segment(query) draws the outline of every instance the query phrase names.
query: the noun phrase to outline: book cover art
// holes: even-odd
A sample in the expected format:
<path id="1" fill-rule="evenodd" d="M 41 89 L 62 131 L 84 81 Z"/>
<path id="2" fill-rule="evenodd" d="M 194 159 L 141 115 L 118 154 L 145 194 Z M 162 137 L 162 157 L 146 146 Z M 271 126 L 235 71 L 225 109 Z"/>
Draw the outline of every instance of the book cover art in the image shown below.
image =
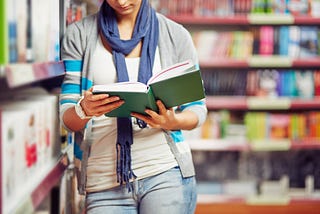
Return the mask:
<path id="1" fill-rule="evenodd" d="M 301 97 L 302 98 L 313 98 L 314 96 L 314 88 L 315 90 L 314 82 L 314 78 L 313 71 L 307 70 L 303 71 L 296 71 L 295 74 L 296 80 L 297 96 Z"/>
<path id="2" fill-rule="evenodd" d="M 309 1 L 307 0 L 290 0 L 288 1 L 287 2 L 287 8 L 290 13 L 291 14 L 295 16 L 304 15 L 308 13 L 309 9 Z"/>
<path id="3" fill-rule="evenodd" d="M 319 40 L 317 33 L 318 35 L 318 29 L 317 27 L 309 26 L 302 26 L 301 28 L 300 26 L 301 32 L 300 36 L 301 35 L 299 43 L 300 47 L 300 57 L 303 58 L 309 57 L 313 57 L 317 56 L 318 52 L 318 38 Z"/>
<path id="4" fill-rule="evenodd" d="M 268 136 L 272 139 L 282 139 L 289 138 L 289 126 L 290 116 L 287 114 L 269 114 L 268 117 L 268 123 L 269 129 L 268 127 L 269 132 Z"/>
<path id="5" fill-rule="evenodd" d="M 259 70 L 257 71 L 258 79 L 258 91 L 257 89 L 256 94 L 257 96 L 272 97 L 276 97 L 279 95 L 277 90 L 278 86 L 279 78 L 279 72 L 276 70 L 272 70 L 266 69 L 264 70 Z"/>
<path id="6" fill-rule="evenodd" d="M 30 175 L 27 167 L 26 140 L 27 135 L 26 130 L 27 123 L 28 111 L 22 110 L 6 110 L 2 109 L 0 115 L 1 113 L 1 141 L 2 175 L 2 189 L 1 187 L 2 195 L 2 213 L 12 213 L 17 204 L 21 199 L 21 194 L 20 192 L 29 181 L 31 176 Z"/>

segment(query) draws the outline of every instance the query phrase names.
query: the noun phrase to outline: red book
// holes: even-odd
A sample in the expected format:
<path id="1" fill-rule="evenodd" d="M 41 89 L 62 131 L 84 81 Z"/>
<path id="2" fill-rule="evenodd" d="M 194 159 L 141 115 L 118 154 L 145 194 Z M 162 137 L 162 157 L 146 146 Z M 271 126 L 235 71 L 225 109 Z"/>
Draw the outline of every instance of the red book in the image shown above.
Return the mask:
<path id="1" fill-rule="evenodd" d="M 271 55 L 273 54 L 273 50 L 274 44 L 273 46 L 274 40 L 274 28 L 271 26 L 262 26 L 260 29 L 260 43 L 259 54 L 264 55 Z"/>
<path id="2" fill-rule="evenodd" d="M 316 70 L 315 72 L 314 70 L 314 96 L 320 96 L 320 70 Z"/>

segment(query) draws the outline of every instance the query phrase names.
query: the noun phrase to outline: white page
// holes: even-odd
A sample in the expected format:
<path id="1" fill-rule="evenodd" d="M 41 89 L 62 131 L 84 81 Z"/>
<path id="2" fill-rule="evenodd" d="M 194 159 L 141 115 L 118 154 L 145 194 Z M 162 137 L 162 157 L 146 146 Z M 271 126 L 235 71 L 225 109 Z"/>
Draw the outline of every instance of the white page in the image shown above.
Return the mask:
<path id="1" fill-rule="evenodd" d="M 171 78 L 179 75 L 183 73 L 189 68 L 190 68 L 194 65 L 191 60 L 186 60 L 188 61 L 181 62 L 173 65 L 168 68 L 165 69 L 156 75 L 150 78 L 148 82 L 148 84 L 149 84 L 161 81 L 165 79 Z"/>
<path id="2" fill-rule="evenodd" d="M 93 88 L 93 92 L 115 92 L 124 91 L 122 92 L 129 91 L 143 92 L 147 91 L 147 87 L 145 84 L 138 82 L 120 82 L 116 83 L 103 85 L 94 85 Z"/>

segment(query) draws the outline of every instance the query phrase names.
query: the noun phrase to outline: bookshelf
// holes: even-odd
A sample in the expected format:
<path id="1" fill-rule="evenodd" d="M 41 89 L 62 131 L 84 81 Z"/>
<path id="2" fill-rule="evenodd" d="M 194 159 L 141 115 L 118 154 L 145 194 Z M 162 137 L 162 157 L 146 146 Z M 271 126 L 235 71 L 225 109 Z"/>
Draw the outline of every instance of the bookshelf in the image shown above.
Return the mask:
<path id="1" fill-rule="evenodd" d="M 267 98 L 251 97 L 239 96 L 235 97 L 225 96 L 207 96 L 206 100 L 206 104 L 209 109 L 213 110 L 217 110 L 226 108 L 232 110 L 248 110 L 253 109 L 268 110 L 277 109 L 292 110 L 297 109 L 295 110 L 303 109 L 307 110 L 308 109 L 316 109 L 320 107 L 320 98 L 308 99 L 301 99 L 295 98 L 297 99 L 280 98 L 274 99 L 276 98 Z"/>
<path id="2" fill-rule="evenodd" d="M 0 212 L 4 214 L 9 213 L 35 213 L 45 200 L 52 195 L 52 190 L 58 186 L 69 164 L 69 158 L 67 154 L 61 151 L 57 105 L 58 101 L 57 92 L 61 79 L 64 75 L 64 65 L 59 60 L 60 26 L 59 22 L 61 1 L 19 0 L 1 0 L 0 5 L 1 22 L 0 29 L 0 42 L 1 46 L 0 69 L 0 131 L 1 135 L 0 142 L 1 151 L 0 156 L 0 181 L 1 185 L 0 200 Z"/>
<path id="3" fill-rule="evenodd" d="M 313 68 L 315 69 L 320 67 L 320 57 L 316 57 L 305 59 L 293 59 L 288 57 L 278 56 L 263 56 L 255 55 L 246 60 L 236 59 L 224 59 L 226 58 L 219 59 L 205 60 L 201 60 L 202 68 L 207 69 L 222 68 L 226 68 L 230 69 L 233 68 L 237 69 L 242 68 L 240 69 L 261 68 L 298 68 L 302 69 L 307 68 Z"/>
<path id="4" fill-rule="evenodd" d="M 307 96 L 294 88 L 296 94 L 283 93 L 273 94 L 278 91 L 279 82 L 263 82 L 274 90 L 263 93 L 248 91 L 248 83 L 254 85 L 263 85 L 261 79 L 251 78 L 248 74 L 260 74 L 266 71 L 272 72 L 276 71 L 283 74 L 292 71 L 305 75 L 310 72 L 314 74 L 320 70 L 319 44 L 320 36 L 319 30 L 320 18 L 318 11 L 319 1 L 309 1 L 309 5 L 303 3 L 308 1 L 299 1 L 301 8 L 306 8 L 298 12 L 288 0 L 282 12 L 279 5 L 269 6 L 270 1 L 249 0 L 215 1 L 159 1 L 151 1 L 159 12 L 189 29 L 199 53 L 199 58 L 206 90 L 206 103 L 209 110 L 208 121 L 200 128 L 192 132 L 186 132 L 186 137 L 189 141 L 193 153 L 199 187 L 199 195 L 196 213 L 289 213 L 314 213 L 319 207 L 320 202 L 317 157 L 320 152 L 320 141 L 319 137 L 274 138 L 266 133 L 266 137 L 255 139 L 248 138 L 247 133 L 248 125 L 245 120 L 245 115 L 252 113 L 267 115 L 277 114 L 289 116 L 297 114 L 305 116 L 312 112 L 318 112 L 320 105 L 319 95 L 316 91 L 316 75 L 312 77 L 314 81 L 304 85 L 314 85 L 313 92 Z M 318 49 L 311 56 L 295 55 L 290 52 L 284 54 L 275 49 L 269 54 L 259 52 L 259 48 L 262 44 L 255 33 L 265 26 L 274 31 L 273 39 L 278 35 L 276 31 L 281 28 L 291 28 L 300 30 L 304 27 L 317 27 L 315 44 Z M 213 55 L 215 41 L 221 42 L 219 35 L 235 38 L 240 33 L 252 32 L 252 46 L 239 48 L 246 56 L 220 55 Z M 267 122 L 256 125 L 255 130 L 259 132 L 257 126 L 270 131 Z M 311 187 L 307 180 L 308 175 L 312 175 L 314 180 Z M 286 192 L 271 191 L 275 186 L 277 191 L 284 187 Z M 281 176 L 286 176 L 287 182 L 285 187 Z M 311 129 L 307 124 L 300 129 Z M 308 187 L 312 189 L 311 194 L 306 193 Z M 285 85 L 289 88 L 291 83 L 287 80 Z M 272 41 L 275 48 L 279 41 Z M 256 6 L 266 3 L 261 9 Z M 228 40 L 228 44 L 233 44 L 234 40 Z M 233 47 L 227 47 L 230 53 Z M 248 82 L 249 76 L 252 82 Z"/>
<path id="5" fill-rule="evenodd" d="M 37 82 L 53 78 L 56 78 L 64 75 L 64 66 L 62 62 L 56 61 L 50 61 L 52 62 L 30 63 L 19 63 L 11 64 L 4 66 L 4 78 L 6 79 L 7 83 L 10 88 L 15 88 L 31 84 Z"/>
<path id="6" fill-rule="evenodd" d="M 222 16 L 211 16 L 205 17 L 199 16 L 177 15 L 168 15 L 168 19 L 169 18 L 178 22 L 185 25 L 193 25 L 191 24 L 197 25 L 201 24 L 202 25 L 259 25 L 265 24 L 280 25 L 295 25 L 293 24 L 302 25 L 320 25 L 320 17 L 314 17 L 310 15 L 300 16 L 294 16 L 290 14 L 246 14 L 246 15 Z"/>

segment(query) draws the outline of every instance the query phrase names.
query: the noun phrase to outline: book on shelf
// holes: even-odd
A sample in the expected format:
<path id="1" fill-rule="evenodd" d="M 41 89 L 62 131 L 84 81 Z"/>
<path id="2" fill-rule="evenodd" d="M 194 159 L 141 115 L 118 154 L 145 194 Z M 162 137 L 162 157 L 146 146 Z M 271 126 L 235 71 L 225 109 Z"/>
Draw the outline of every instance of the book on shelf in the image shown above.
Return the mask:
<path id="1" fill-rule="evenodd" d="M 274 48 L 273 50 L 274 44 L 274 27 L 270 26 L 262 26 L 261 28 L 260 26 L 260 30 L 259 47 L 259 54 L 264 55 L 272 55 L 274 52 Z"/>
<path id="2" fill-rule="evenodd" d="M 55 121 L 57 122 L 56 108 L 57 104 L 57 96 L 51 95 L 40 95 L 32 94 L 34 97 L 23 92 L 15 94 L 10 92 L 10 98 L 1 97 L 0 108 L 0 123 L 1 131 L 0 138 L 2 162 L 2 186 L 4 203 L 1 213 L 12 213 L 26 193 L 25 191 L 37 181 L 32 178 L 41 174 L 51 163 L 57 157 L 53 157 L 53 153 L 56 146 L 56 139 L 54 136 L 56 132 L 55 125 Z"/>
<path id="3" fill-rule="evenodd" d="M 6 64 L 8 61 L 9 48 L 8 41 L 8 32 L 6 16 L 7 12 L 6 2 L 4 1 L 0 1 L 0 54 L 0 65 Z"/>
<path id="4" fill-rule="evenodd" d="M 317 26 L 304 26 L 300 27 L 300 39 L 299 43 L 300 47 L 300 51 L 299 56 L 302 58 L 312 57 L 316 57 L 317 56 L 319 47 L 318 46 L 318 31 L 319 31 Z"/>
<path id="5" fill-rule="evenodd" d="M 320 70 L 316 70 L 313 72 L 314 84 L 314 96 L 320 96 Z"/>
<path id="6" fill-rule="evenodd" d="M 131 112 L 135 112 L 144 114 L 145 109 L 150 109 L 155 111 L 159 110 L 156 104 L 156 100 L 161 100 L 167 108 L 178 106 L 190 102 L 203 99 L 205 96 L 202 78 L 198 65 L 194 65 L 191 61 L 185 61 L 171 66 L 152 76 L 146 84 L 138 82 L 120 82 L 112 84 L 102 85 L 97 85 L 93 86 L 93 94 L 101 94 L 105 93 L 114 96 L 118 96 L 126 102 L 123 105 L 109 113 L 105 116 L 114 117 L 130 117 Z"/>

